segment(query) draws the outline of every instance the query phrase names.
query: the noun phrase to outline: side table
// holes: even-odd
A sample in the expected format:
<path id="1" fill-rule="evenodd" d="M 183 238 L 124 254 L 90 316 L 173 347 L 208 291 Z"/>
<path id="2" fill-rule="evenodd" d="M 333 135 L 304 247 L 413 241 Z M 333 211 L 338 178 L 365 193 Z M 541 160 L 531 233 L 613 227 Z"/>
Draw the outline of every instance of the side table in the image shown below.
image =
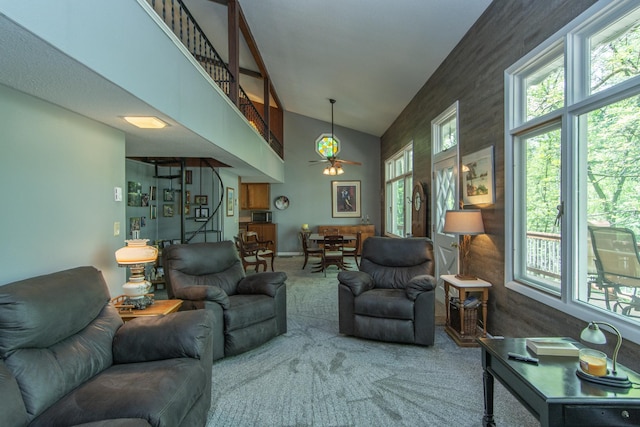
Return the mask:
<path id="1" fill-rule="evenodd" d="M 184 301 L 180 300 L 174 299 L 172 300 L 155 300 L 154 303 L 143 310 L 127 309 L 120 309 L 119 313 L 121 317 L 125 322 L 138 317 L 147 317 L 164 315 L 178 311 Z"/>
<path id="2" fill-rule="evenodd" d="M 441 275 L 444 282 L 446 313 L 445 330 L 452 339 L 461 347 L 477 347 L 475 333 L 471 334 L 467 333 L 467 325 L 465 325 L 465 309 L 463 304 L 469 292 L 481 292 L 482 315 L 483 325 L 482 337 L 486 337 L 487 329 L 487 311 L 488 291 L 492 284 L 481 279 L 469 280 L 460 280 L 454 275 Z M 449 297 L 451 287 L 457 290 L 459 299 L 461 305 L 458 311 L 459 319 L 459 330 L 452 326 L 451 308 Z M 477 327 L 471 327 L 474 332 Z"/>

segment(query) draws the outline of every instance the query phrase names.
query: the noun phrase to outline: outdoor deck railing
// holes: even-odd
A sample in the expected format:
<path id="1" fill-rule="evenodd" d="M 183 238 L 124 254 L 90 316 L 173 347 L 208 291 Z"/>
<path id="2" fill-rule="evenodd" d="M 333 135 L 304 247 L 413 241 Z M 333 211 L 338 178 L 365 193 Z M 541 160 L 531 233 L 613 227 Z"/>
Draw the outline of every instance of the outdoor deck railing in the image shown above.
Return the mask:
<path id="1" fill-rule="evenodd" d="M 527 232 L 527 270 L 533 273 L 545 276 L 551 278 L 559 279 L 561 276 L 561 242 L 559 234 L 535 232 Z"/>
<path id="2" fill-rule="evenodd" d="M 219 55 L 190 12 L 181 0 L 146 0 L 170 29 L 180 40 L 207 73 L 230 99 L 235 99 L 231 96 L 232 82 L 237 82 L 237 76 L 234 76 Z M 270 130 L 265 121 L 253 103 L 238 83 L 237 106 L 239 110 L 273 150 L 282 158 L 284 153 L 282 144 Z"/>

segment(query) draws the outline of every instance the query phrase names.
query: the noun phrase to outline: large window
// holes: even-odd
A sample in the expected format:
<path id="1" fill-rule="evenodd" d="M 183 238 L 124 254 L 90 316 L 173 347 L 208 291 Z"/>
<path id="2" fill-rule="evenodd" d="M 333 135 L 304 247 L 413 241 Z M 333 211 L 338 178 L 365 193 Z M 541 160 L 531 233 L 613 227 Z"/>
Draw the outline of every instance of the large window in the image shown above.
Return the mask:
<path id="1" fill-rule="evenodd" d="M 640 234 L 640 199 L 638 187 L 640 176 L 640 7 L 633 0 L 608 3 L 598 3 L 551 39 L 507 70 L 505 87 L 507 100 L 505 153 L 506 193 L 506 236 L 506 275 L 509 287 L 585 320 L 604 318 L 617 324 L 629 338 L 640 343 L 640 258 L 637 238 Z"/>
<path id="2" fill-rule="evenodd" d="M 413 149 L 413 145 L 411 142 L 399 152 L 385 161 L 385 169 L 386 195 L 385 200 L 386 222 L 386 234 L 400 237 L 404 237 L 411 232 L 411 210 L 407 200 L 411 196 L 412 186 Z"/>

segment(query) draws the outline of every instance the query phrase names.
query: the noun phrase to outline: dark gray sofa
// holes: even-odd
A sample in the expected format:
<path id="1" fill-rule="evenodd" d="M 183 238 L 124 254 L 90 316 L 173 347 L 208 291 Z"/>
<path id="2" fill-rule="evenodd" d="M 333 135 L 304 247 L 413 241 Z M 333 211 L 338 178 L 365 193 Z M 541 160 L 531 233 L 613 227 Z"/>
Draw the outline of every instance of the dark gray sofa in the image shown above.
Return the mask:
<path id="1" fill-rule="evenodd" d="M 1 426 L 70 426 L 79 425 L 95 427 L 180 426 L 204 426 L 211 400 L 212 332 L 212 316 L 204 310 L 178 313 L 158 317 L 134 319 L 124 324 L 110 300 L 109 293 L 101 273 L 93 267 L 80 267 L 0 286 L 0 422 Z"/>
<path id="2" fill-rule="evenodd" d="M 214 360 L 239 354 L 254 348 L 287 331 L 286 308 L 286 274 L 282 272 L 264 272 L 246 275 L 243 265 L 235 246 L 230 240 L 221 242 L 172 245 L 163 249 L 163 266 L 169 298 L 178 298 L 184 300 L 181 310 L 204 309 L 214 314 Z"/>
<path id="3" fill-rule="evenodd" d="M 428 346 L 434 344 L 435 322 L 435 296 L 436 280 L 433 276 L 434 268 L 433 250 L 431 241 L 424 238 L 401 239 L 373 236 L 364 241 L 359 271 L 343 271 L 338 274 L 339 286 L 339 333 L 370 339 L 391 342 L 416 344 Z"/>

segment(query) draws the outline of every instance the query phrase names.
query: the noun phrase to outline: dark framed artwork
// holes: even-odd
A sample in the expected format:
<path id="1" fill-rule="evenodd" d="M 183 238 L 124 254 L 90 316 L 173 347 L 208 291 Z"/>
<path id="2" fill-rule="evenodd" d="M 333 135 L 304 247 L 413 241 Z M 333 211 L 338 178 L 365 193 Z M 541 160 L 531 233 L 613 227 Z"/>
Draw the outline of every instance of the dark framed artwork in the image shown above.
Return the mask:
<path id="1" fill-rule="evenodd" d="M 344 217 L 346 218 L 361 217 L 361 198 L 360 181 L 331 181 L 331 188 L 332 212 L 332 217 Z"/>
<path id="2" fill-rule="evenodd" d="M 199 205 L 207 205 L 208 203 L 208 196 L 206 195 L 195 195 L 194 198 L 194 204 Z"/>
<path id="3" fill-rule="evenodd" d="M 174 193 L 172 189 L 164 189 L 163 192 L 163 200 L 166 201 L 174 201 Z"/>
<path id="4" fill-rule="evenodd" d="M 192 184 L 192 170 L 186 170 L 185 173 L 185 183 L 188 184 Z"/>
<path id="5" fill-rule="evenodd" d="M 164 204 L 163 207 L 163 216 L 166 217 L 173 217 L 174 215 L 174 205 L 172 204 Z"/>
<path id="6" fill-rule="evenodd" d="M 141 206 L 141 200 L 142 196 L 141 189 L 142 188 L 141 183 L 137 182 L 129 181 L 128 184 L 128 206 L 132 206 L 137 207 Z"/>

